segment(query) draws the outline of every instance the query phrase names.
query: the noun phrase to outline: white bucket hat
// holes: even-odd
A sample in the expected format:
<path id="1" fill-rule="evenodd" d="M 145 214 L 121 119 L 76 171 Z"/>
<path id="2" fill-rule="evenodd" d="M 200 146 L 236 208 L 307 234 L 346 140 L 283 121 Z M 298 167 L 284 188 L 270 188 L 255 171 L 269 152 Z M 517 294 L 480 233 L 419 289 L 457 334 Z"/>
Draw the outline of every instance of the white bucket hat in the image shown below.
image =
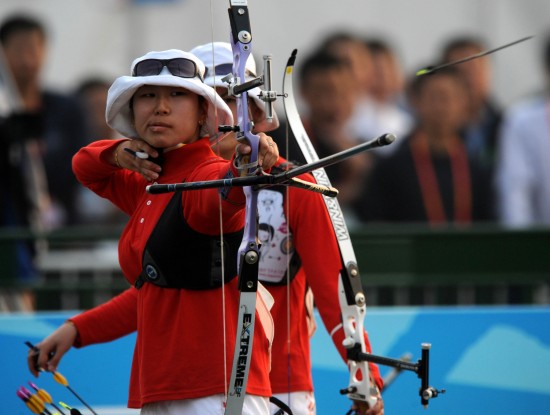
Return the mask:
<path id="1" fill-rule="evenodd" d="M 232 113 L 230 109 L 212 87 L 208 86 L 202 81 L 205 71 L 204 64 L 191 53 L 174 49 L 163 51 L 152 51 L 133 61 L 131 67 L 131 73 L 134 74 L 134 69 L 139 62 L 149 59 L 169 60 L 177 58 L 184 58 L 193 61 L 200 77 L 186 78 L 172 75 L 165 65 L 159 75 L 143 76 L 122 76 L 116 79 L 108 91 L 106 110 L 106 120 L 108 125 L 126 137 L 137 138 L 138 134 L 133 124 L 130 102 L 135 92 L 141 87 L 147 85 L 182 87 L 205 98 L 208 104 L 207 118 L 201 134 L 207 134 L 212 138 L 218 134 L 218 125 L 233 125 Z"/>
<path id="2" fill-rule="evenodd" d="M 223 82 L 222 78 L 226 75 L 232 72 L 233 56 L 233 52 L 230 44 L 226 42 L 213 42 L 198 46 L 190 51 L 203 62 L 206 67 L 206 76 L 203 82 L 212 87 L 218 87 L 227 88 L 227 83 Z M 257 129 L 263 132 L 271 131 L 279 127 L 279 121 L 276 113 L 273 110 L 273 121 L 269 123 L 265 119 L 265 103 L 259 97 L 261 89 L 257 87 L 248 91 L 249 97 L 253 98 L 253 101 L 263 114 L 263 120 L 255 124 Z M 252 55 L 250 55 L 245 66 L 245 73 L 246 81 L 253 79 L 257 76 L 256 69 L 256 64 Z M 221 68 L 223 73 L 219 73 Z"/>

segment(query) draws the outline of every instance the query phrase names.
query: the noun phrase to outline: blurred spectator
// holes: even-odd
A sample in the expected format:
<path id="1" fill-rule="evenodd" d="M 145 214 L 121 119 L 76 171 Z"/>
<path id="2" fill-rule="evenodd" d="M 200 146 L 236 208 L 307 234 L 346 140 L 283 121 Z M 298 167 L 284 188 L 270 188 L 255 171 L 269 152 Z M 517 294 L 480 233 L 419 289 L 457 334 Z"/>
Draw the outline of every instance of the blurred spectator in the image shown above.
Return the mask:
<path id="1" fill-rule="evenodd" d="M 468 99 L 463 77 L 456 70 L 446 69 L 427 76 L 416 77 L 409 86 L 408 100 L 417 117 L 417 123 L 410 137 L 392 154 L 378 162 L 369 178 L 369 182 L 356 206 L 357 216 L 364 221 L 389 221 L 426 222 L 432 225 L 438 225 L 446 223 L 468 224 L 474 221 L 485 220 L 491 218 L 490 182 L 476 161 L 468 157 L 460 132 L 467 118 Z"/>
<path id="2" fill-rule="evenodd" d="M 350 65 L 354 79 L 357 98 L 353 114 L 349 121 L 350 133 L 362 141 L 369 140 L 385 133 L 391 132 L 401 137 L 410 131 L 412 120 L 408 114 L 396 105 L 394 101 L 402 90 L 401 72 L 395 55 L 388 45 L 377 39 L 369 42 L 354 34 L 345 32 L 337 32 L 328 36 L 321 45 L 322 50 L 348 61 Z M 375 150 L 368 154 L 368 158 L 374 155 L 381 156 L 393 152 L 398 144 Z"/>
<path id="3" fill-rule="evenodd" d="M 367 50 L 356 37 L 346 32 L 333 32 L 321 42 L 319 47 L 307 55 L 299 56 L 296 62 L 296 67 L 298 71 L 298 80 L 302 85 L 304 76 L 311 66 L 313 71 L 323 71 L 316 66 L 326 66 L 326 70 L 330 71 L 330 66 L 341 66 L 336 60 L 344 61 L 348 67 L 346 76 L 353 79 L 350 81 L 343 81 L 346 85 L 345 90 L 339 95 L 348 97 L 342 109 L 337 110 L 341 113 L 347 111 L 352 113 L 345 115 L 348 125 L 344 128 L 353 138 L 353 145 L 361 141 L 358 135 L 354 135 L 350 127 L 358 98 L 369 88 L 368 84 L 370 77 L 370 57 Z M 304 164 L 305 161 L 298 146 L 295 141 L 292 131 L 288 129 L 286 120 L 284 116 L 279 115 L 280 127 L 274 131 L 270 131 L 270 136 L 276 141 L 281 155 L 296 164 Z M 326 148 L 318 148 L 319 144 L 314 141 L 314 145 L 320 158 L 330 154 Z M 325 56 L 324 60 L 328 59 L 333 62 L 324 64 L 307 61 L 320 61 L 313 57 L 317 55 Z M 324 102 L 330 107 L 330 93 L 326 93 Z M 306 101 L 306 106 L 304 114 L 311 110 L 310 103 Z M 322 90 L 324 86 L 320 82 L 317 86 Z M 336 171 L 336 168 L 330 168 L 326 171 Z M 349 87 L 350 82 L 354 84 L 353 88 Z M 352 108 L 348 107 L 353 101 Z M 326 55 L 332 56 L 331 60 Z M 302 87 L 302 99 L 304 92 Z"/>
<path id="4" fill-rule="evenodd" d="M 355 84 L 354 89 L 360 99 L 369 94 L 373 80 L 373 65 L 370 53 L 364 42 L 355 34 L 347 32 L 335 32 L 328 35 L 320 45 L 319 50 L 326 53 L 347 61 Z"/>
<path id="5" fill-rule="evenodd" d="M 388 42 L 380 38 L 371 38 L 366 39 L 366 44 L 371 55 L 373 66 L 372 76 L 373 80 L 370 87 L 370 94 L 374 100 L 381 102 L 402 103 L 405 84 L 404 78 L 400 64 L 395 52 Z"/>
<path id="6" fill-rule="evenodd" d="M 305 127 L 320 158 L 342 151 L 358 144 L 358 139 L 349 132 L 349 122 L 354 110 L 357 97 L 355 91 L 356 85 L 352 76 L 349 62 L 321 51 L 307 58 L 300 68 L 299 74 L 301 94 L 307 106 L 308 112 L 308 118 L 304 122 Z M 338 198 L 343 207 L 352 202 L 355 198 L 369 164 L 369 158 L 363 153 L 344 162 L 329 166 L 326 170 L 332 184 L 340 190 Z"/>
<path id="7" fill-rule="evenodd" d="M 362 111 L 365 116 L 362 128 L 368 137 L 375 137 L 385 133 L 393 133 L 399 138 L 404 138 L 410 131 L 414 123 L 413 118 L 405 108 L 404 97 L 404 79 L 401 67 L 397 57 L 391 46 L 381 38 L 371 38 L 366 41 L 372 60 L 372 79 L 369 92 L 370 100 L 363 100 L 366 106 Z M 386 147 L 377 154 L 388 154 L 396 149 L 398 145 Z"/>
<path id="8" fill-rule="evenodd" d="M 483 57 L 456 65 L 456 69 L 460 71 L 465 77 L 470 95 L 470 105 L 468 121 L 465 127 L 464 137 L 469 155 L 477 159 L 481 166 L 492 173 L 495 164 L 498 128 L 501 120 L 501 111 L 492 97 L 491 92 L 492 71 L 489 57 Z M 487 49 L 483 41 L 472 36 L 464 36 L 450 39 L 443 48 L 442 55 L 443 62 L 450 62 L 477 54 Z"/>
<path id="9" fill-rule="evenodd" d="M 33 209 L 37 207 L 26 203 L 16 203 L 27 198 L 16 194 L 28 190 L 29 175 L 25 176 L 24 170 L 27 156 L 33 166 L 33 173 L 36 180 L 41 180 L 44 197 L 49 199 L 49 203 L 39 202 L 38 222 L 46 229 L 72 223 L 76 221 L 75 202 L 77 183 L 71 170 L 71 157 L 84 144 L 81 138 L 87 136 L 83 112 L 77 100 L 68 96 L 43 89 L 40 82 L 41 73 L 47 54 L 47 38 L 45 29 L 39 21 L 22 15 L 8 18 L 0 26 L 0 39 L 6 62 L 6 67 L 12 77 L 21 101 L 21 107 L 4 119 L 2 131 L 2 149 L 10 154 L 9 163 L 3 166 L 7 168 L 11 183 L 18 183 L 3 194 L 3 198 L 9 198 L 17 217 L 10 218 L 10 224 L 27 225 Z M 21 117 L 31 119 L 34 123 L 16 123 Z"/>
<path id="10" fill-rule="evenodd" d="M 495 183 L 498 197 L 498 211 L 501 223 L 510 226 L 550 225 L 550 164 L 548 160 L 550 153 L 550 36 L 547 37 L 543 52 L 543 65 L 546 82 L 545 90 L 541 93 L 515 105 L 506 112 L 501 130 Z"/>
<path id="11" fill-rule="evenodd" d="M 90 133 L 90 142 L 102 139 L 110 139 L 119 138 L 119 134 L 114 130 L 110 128 L 106 122 L 105 114 L 107 95 L 111 82 L 99 77 L 91 77 L 83 80 L 77 88 L 75 94 L 80 101 L 87 117 L 88 129 Z M 78 213 L 78 220 L 79 224 L 90 225 L 120 225 L 126 222 L 128 217 L 111 203 L 96 194 L 85 187 L 81 186 L 78 189 L 76 205 Z"/>
<path id="12" fill-rule="evenodd" d="M 40 84 L 40 75 L 46 56 L 46 32 L 41 23 L 27 16 L 14 16 L 5 20 L 0 27 L 2 83 L 0 87 L 3 98 L 0 119 L 0 163 L 3 185 L 0 189 L 0 227 L 27 227 L 38 232 L 74 222 L 76 216 L 74 199 L 78 185 L 71 169 L 71 157 L 81 145 L 78 140 L 86 134 L 83 115 L 76 100 L 60 94 L 43 90 Z M 37 248 L 45 247 L 43 243 L 34 244 L 30 241 L 16 241 L 14 247 L 12 275 L 16 275 L 20 282 L 31 282 L 36 276 L 34 261 Z M 32 309 L 32 294 L 24 293 L 21 308 Z"/>
<path id="13" fill-rule="evenodd" d="M 90 141 L 94 141 L 100 139 L 119 138 L 119 134 L 114 130 L 110 128 L 106 122 L 105 113 L 107 96 L 108 90 L 112 82 L 108 80 L 98 77 L 90 77 L 81 81 L 75 92 L 76 97 L 79 99 L 82 107 L 85 111 Z"/>

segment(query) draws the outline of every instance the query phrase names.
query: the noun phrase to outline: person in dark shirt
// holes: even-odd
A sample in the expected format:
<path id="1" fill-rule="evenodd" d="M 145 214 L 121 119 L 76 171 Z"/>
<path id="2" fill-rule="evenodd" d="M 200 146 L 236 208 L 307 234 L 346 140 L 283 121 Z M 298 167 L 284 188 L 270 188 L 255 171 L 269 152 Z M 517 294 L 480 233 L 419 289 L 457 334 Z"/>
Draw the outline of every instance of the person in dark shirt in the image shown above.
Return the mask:
<path id="1" fill-rule="evenodd" d="M 352 133 L 348 127 L 357 102 L 357 93 L 350 63 L 344 58 L 336 57 L 322 50 L 307 57 L 299 69 L 300 93 L 307 106 L 307 116 L 303 124 L 320 158 L 325 157 L 350 148 L 362 142 Z M 370 166 L 371 158 L 367 153 L 362 153 L 344 162 L 327 167 L 326 172 L 333 186 L 339 190 L 338 200 L 345 210 L 357 196 L 357 192 Z"/>
<path id="2" fill-rule="evenodd" d="M 40 77 L 46 57 L 47 36 L 45 28 L 38 20 L 24 15 L 15 15 L 6 19 L 0 26 L 0 96 L 1 100 L 0 117 L 0 172 L 3 182 L 0 192 L 0 228 L 25 228 L 39 232 L 78 222 L 78 213 L 75 207 L 75 200 L 78 184 L 71 170 L 71 159 L 75 152 L 86 143 L 82 139 L 87 136 L 84 114 L 76 98 L 45 89 L 41 85 Z M 4 274 L 3 279 L 10 277 L 19 283 L 25 284 L 33 281 L 37 274 L 34 262 L 38 249 L 44 248 L 46 244 L 30 241 L 15 241 L 13 245 L 13 264 L 5 264 L 11 271 Z M 33 309 L 32 295 L 28 289 L 25 296 L 23 309 Z"/>
<path id="3" fill-rule="evenodd" d="M 71 170 L 71 159 L 75 152 L 86 143 L 82 137 L 88 137 L 84 113 L 77 98 L 42 88 L 40 78 L 46 57 L 47 37 L 45 28 L 38 20 L 24 15 L 16 15 L 5 20 L 0 27 L 0 41 L 4 57 L 6 75 L 13 79 L 15 96 L 11 98 L 12 110 L 2 115 L 0 131 L 1 147 L 8 164 L 3 164 L 4 173 L 9 176 L 11 185 L 2 193 L 2 200 L 10 203 L 14 214 L 8 221 L 5 211 L 2 219 L 2 224 L 39 227 L 44 230 L 78 222 L 78 215 L 75 209 L 75 198 L 77 183 Z M 18 192 L 28 193 L 25 197 L 17 196 Z M 28 174 L 25 169 L 33 172 Z"/>
<path id="4" fill-rule="evenodd" d="M 492 200 L 491 183 L 488 175 L 475 158 L 469 156 L 460 133 L 467 120 L 468 98 L 465 91 L 464 77 L 455 70 L 450 68 L 427 76 L 416 77 L 409 86 L 408 98 L 417 118 L 416 126 L 396 152 L 376 165 L 362 194 L 355 206 L 356 215 L 363 221 L 422 222 L 432 225 L 450 224 L 464 224 L 492 219 Z"/>
<path id="5" fill-rule="evenodd" d="M 481 166 L 492 174 L 494 169 L 496 158 L 498 132 L 502 119 L 502 111 L 491 91 L 492 71 L 490 57 L 482 57 L 459 65 L 454 68 L 464 76 L 469 94 L 469 105 L 467 122 L 464 127 L 463 138 L 469 155 L 477 159 Z M 442 49 L 441 60 L 446 63 L 465 58 L 487 50 L 484 40 L 468 35 L 454 37 L 448 40 Z"/>

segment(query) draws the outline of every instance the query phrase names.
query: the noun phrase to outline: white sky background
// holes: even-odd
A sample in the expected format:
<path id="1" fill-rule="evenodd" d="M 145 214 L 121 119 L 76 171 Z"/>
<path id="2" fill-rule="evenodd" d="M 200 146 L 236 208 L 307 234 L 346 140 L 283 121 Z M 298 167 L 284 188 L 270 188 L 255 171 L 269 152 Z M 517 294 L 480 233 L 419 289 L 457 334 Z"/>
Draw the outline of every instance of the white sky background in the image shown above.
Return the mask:
<path id="1" fill-rule="evenodd" d="M 443 43 L 451 36 L 464 33 L 478 35 L 486 40 L 490 48 L 533 34 L 547 33 L 550 28 L 550 0 L 311 0 L 248 0 L 253 36 L 253 50 L 257 58 L 266 53 L 273 54 L 273 74 L 274 88 L 280 91 L 282 75 L 286 61 L 292 49 L 298 48 L 299 54 L 297 65 L 325 35 L 336 29 L 350 29 L 361 35 L 381 35 L 391 42 L 397 50 L 407 75 L 433 62 Z M 85 76 L 100 74 L 110 78 L 129 73 L 129 67 L 132 60 L 150 50 L 177 48 L 188 50 L 197 45 L 215 40 L 227 41 L 229 34 L 229 23 L 227 15 L 228 0 L 175 0 L 162 3 L 137 6 L 129 0 L 1 0 L 0 5 L 0 20 L 15 11 L 28 11 L 45 22 L 50 33 L 50 50 L 44 80 L 47 85 L 65 90 L 75 87 Z M 494 78 L 493 86 L 494 94 L 501 104 L 507 105 L 532 92 L 541 89 L 544 82 L 540 62 L 540 37 L 492 55 Z"/>

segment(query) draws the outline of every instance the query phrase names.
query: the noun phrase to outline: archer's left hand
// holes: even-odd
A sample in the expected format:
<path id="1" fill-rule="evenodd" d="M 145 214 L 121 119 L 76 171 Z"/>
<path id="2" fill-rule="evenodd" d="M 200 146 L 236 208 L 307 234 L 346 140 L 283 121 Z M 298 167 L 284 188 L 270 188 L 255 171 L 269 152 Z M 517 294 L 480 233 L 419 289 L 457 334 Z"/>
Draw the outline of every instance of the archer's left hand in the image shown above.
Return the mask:
<path id="1" fill-rule="evenodd" d="M 381 397 L 379 397 L 377 402 L 371 409 L 366 401 L 354 401 L 351 410 L 352 408 L 353 413 L 357 415 L 384 415 L 384 403 Z"/>
<path id="2" fill-rule="evenodd" d="M 263 133 L 258 133 L 259 138 L 260 136 L 258 155 L 258 162 L 259 166 L 266 170 L 267 170 L 274 166 L 277 161 L 279 157 L 279 153 L 278 148 L 276 144 L 272 138 Z M 237 146 L 237 150 L 240 154 L 245 155 L 251 153 L 251 147 L 247 144 L 242 143 Z"/>

